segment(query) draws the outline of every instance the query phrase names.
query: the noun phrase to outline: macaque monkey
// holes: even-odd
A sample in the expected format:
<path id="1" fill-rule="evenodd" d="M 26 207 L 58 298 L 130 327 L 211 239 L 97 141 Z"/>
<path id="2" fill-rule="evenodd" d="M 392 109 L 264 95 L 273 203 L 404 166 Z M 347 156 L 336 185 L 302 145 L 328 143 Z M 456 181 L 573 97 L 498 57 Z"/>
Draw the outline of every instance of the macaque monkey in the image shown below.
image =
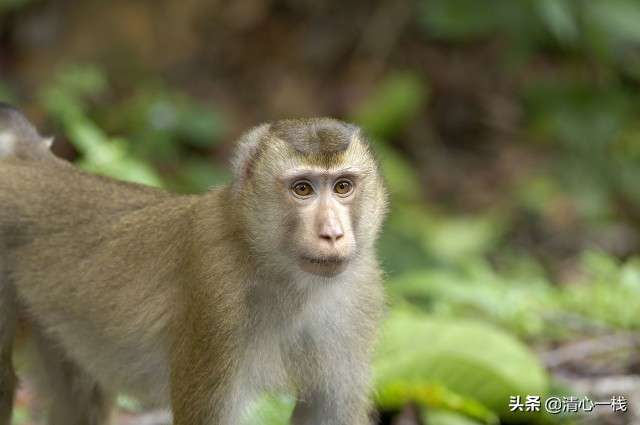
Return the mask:
<path id="1" fill-rule="evenodd" d="M 49 425 L 108 424 L 113 397 L 121 391 L 144 401 L 171 407 L 175 425 L 240 425 L 248 404 L 264 391 L 294 393 L 297 401 L 291 423 L 301 425 L 360 425 L 369 424 L 370 354 L 383 304 L 380 270 L 375 257 L 375 244 L 386 209 L 386 191 L 368 144 L 358 127 L 332 119 L 284 120 L 256 127 L 241 137 L 233 165 L 233 182 L 200 195 L 180 195 L 85 173 L 50 153 L 49 144 L 20 113 L 6 105 L 0 105 L 0 425 L 9 424 L 16 384 L 12 358 L 18 324 L 28 324 L 30 341 L 42 365 L 41 392 L 50 399 L 47 415 Z"/>

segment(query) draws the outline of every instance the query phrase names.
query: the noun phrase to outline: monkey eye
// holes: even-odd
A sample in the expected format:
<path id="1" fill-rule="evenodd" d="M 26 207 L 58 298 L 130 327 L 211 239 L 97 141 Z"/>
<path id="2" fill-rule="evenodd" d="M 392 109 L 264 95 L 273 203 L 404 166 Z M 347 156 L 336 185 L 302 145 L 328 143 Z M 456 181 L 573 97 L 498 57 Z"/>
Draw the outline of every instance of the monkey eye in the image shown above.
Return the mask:
<path id="1" fill-rule="evenodd" d="M 292 190 L 296 196 L 300 197 L 305 198 L 313 194 L 315 192 L 314 191 L 310 183 L 305 181 L 299 181 L 301 182 L 297 182 L 292 186 Z"/>
<path id="2" fill-rule="evenodd" d="M 351 193 L 353 189 L 353 185 L 350 181 L 346 180 L 343 179 L 336 182 L 333 189 L 335 193 L 339 194 L 337 195 L 345 196 Z"/>

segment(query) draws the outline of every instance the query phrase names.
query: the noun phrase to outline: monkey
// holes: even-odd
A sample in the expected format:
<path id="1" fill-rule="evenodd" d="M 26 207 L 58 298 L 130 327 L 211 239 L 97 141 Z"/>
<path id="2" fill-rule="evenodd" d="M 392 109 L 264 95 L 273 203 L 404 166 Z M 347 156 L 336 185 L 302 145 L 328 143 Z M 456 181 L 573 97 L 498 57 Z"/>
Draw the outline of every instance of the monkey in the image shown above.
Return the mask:
<path id="1" fill-rule="evenodd" d="M 241 424 L 249 406 L 263 392 L 288 392 L 296 399 L 290 423 L 297 425 L 362 425 L 371 423 L 371 356 L 384 306 L 383 273 L 376 257 L 376 244 L 388 207 L 388 195 L 371 145 L 359 127 L 331 118 L 281 120 L 256 126 L 240 136 L 232 163 L 232 181 L 201 194 L 178 194 L 87 173 L 50 153 L 51 139 L 44 138 L 20 112 L 5 104 L 0 105 L 0 425 L 9 425 L 17 380 L 12 360 L 18 323 L 28 323 L 30 341 L 42 367 L 37 394 L 49 395 L 48 425 L 111 424 L 114 396 L 125 392 L 146 403 L 171 407 L 174 425 Z"/>

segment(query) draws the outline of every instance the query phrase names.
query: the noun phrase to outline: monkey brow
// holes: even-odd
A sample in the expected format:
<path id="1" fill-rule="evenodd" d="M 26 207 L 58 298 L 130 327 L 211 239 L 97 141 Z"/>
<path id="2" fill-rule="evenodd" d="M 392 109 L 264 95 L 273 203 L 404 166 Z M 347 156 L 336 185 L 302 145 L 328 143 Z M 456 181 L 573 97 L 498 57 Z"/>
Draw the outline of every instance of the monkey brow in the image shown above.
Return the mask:
<path id="1" fill-rule="evenodd" d="M 316 177 L 354 176 L 358 176 L 367 174 L 366 170 L 356 167 L 350 166 L 352 167 L 348 167 L 337 169 L 328 169 L 312 167 L 304 167 L 288 170 L 282 174 L 281 179 L 286 180 L 311 176 Z"/>

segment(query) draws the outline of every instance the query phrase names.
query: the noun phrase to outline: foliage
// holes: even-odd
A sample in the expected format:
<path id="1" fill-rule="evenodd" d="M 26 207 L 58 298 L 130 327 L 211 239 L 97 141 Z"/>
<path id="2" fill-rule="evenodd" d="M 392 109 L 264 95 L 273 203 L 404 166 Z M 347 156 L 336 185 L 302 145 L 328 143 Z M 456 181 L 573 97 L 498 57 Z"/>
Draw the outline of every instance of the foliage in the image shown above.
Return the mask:
<path id="1" fill-rule="evenodd" d="M 496 423 L 497 419 L 492 411 L 506 416 L 508 412 L 506 402 L 511 394 L 547 394 L 547 376 L 537 359 L 520 343 L 507 334 L 496 329 L 476 322 L 430 318 L 406 311 L 396 311 L 387 320 L 383 328 L 381 341 L 376 360 L 376 386 L 379 404 L 384 408 L 399 408 L 412 399 L 433 407 L 446 408 L 468 414 L 485 423 Z"/>
<path id="2" fill-rule="evenodd" d="M 53 117 L 60 121 L 67 135 L 72 141 L 83 157 L 79 164 L 83 168 L 92 172 L 130 181 L 153 186 L 161 186 L 161 181 L 158 175 L 145 163 L 129 156 L 126 151 L 126 142 L 121 139 L 108 137 L 86 113 L 87 106 L 85 102 L 86 97 L 99 95 L 105 88 L 107 83 L 103 75 L 98 69 L 91 67 L 76 67 L 62 70 L 52 82 L 50 86 L 43 88 L 42 102 Z"/>
<path id="3" fill-rule="evenodd" d="M 580 263 L 584 276 L 580 282 L 560 287 L 553 285 L 540 276 L 502 276 L 482 262 L 458 269 L 426 269 L 405 274 L 392 279 L 388 286 L 391 294 L 425 311 L 439 316 L 476 318 L 481 317 L 511 331 L 529 341 L 567 340 L 596 332 L 619 329 L 640 330 L 640 322 L 636 313 L 640 307 L 637 294 L 640 290 L 640 262 L 635 258 L 622 263 L 601 252 L 587 252 Z"/>
<path id="4" fill-rule="evenodd" d="M 220 137 L 221 125 L 215 112 L 179 93 L 174 93 L 157 86 L 142 87 L 137 94 L 123 103 L 115 116 L 107 114 L 102 125 L 106 126 L 113 125 L 131 135 L 131 138 L 111 137 L 99 126 L 100 113 L 94 111 L 95 118 L 91 117 L 92 107 L 91 100 L 99 97 L 108 89 L 109 83 L 103 72 L 94 66 L 68 66 L 60 69 L 50 83 L 43 87 L 41 94 L 42 103 L 49 113 L 63 128 L 64 132 L 82 156 L 78 165 L 89 171 L 129 181 L 155 186 L 167 186 L 186 191 L 201 191 L 228 178 L 226 171 L 189 153 L 182 145 L 206 149 Z M 158 170 L 166 162 L 178 167 L 177 174 L 167 181 L 162 178 Z"/>

